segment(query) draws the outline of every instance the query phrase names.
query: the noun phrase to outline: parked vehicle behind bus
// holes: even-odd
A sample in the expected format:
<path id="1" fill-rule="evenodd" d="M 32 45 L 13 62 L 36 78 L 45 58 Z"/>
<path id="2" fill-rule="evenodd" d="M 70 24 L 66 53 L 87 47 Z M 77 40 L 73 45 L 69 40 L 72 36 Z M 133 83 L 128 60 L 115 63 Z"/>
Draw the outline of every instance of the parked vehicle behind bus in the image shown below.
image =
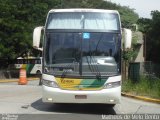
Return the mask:
<path id="1" fill-rule="evenodd" d="M 28 75 L 29 74 L 42 74 L 42 57 L 37 57 L 23 58 L 20 57 L 16 59 L 15 64 L 15 68 L 18 69 L 25 68 Z"/>

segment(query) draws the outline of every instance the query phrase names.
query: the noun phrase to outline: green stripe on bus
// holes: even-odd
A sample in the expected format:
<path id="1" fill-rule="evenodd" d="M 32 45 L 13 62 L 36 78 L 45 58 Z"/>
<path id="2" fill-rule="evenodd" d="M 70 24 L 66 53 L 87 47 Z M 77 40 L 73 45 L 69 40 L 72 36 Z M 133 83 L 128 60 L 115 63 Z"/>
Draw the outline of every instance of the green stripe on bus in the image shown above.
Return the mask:
<path id="1" fill-rule="evenodd" d="M 98 88 L 103 86 L 107 79 L 83 79 L 81 83 L 80 84 L 81 86 L 82 84 L 84 88 Z"/>
<path id="2" fill-rule="evenodd" d="M 28 75 L 29 73 L 30 75 L 30 73 L 33 68 L 35 64 L 27 64 L 26 70 Z"/>

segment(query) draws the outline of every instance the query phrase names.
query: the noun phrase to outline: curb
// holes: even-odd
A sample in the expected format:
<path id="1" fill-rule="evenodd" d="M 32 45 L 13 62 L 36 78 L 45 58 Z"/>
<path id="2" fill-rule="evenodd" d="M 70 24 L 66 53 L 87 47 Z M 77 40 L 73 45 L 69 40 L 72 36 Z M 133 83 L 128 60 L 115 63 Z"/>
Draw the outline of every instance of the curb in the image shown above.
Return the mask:
<path id="1" fill-rule="evenodd" d="M 148 102 L 156 103 L 160 104 L 160 99 L 155 99 L 141 96 L 137 96 L 130 94 L 122 92 L 121 95 L 127 97 L 138 99 L 138 100 L 142 100 Z"/>
<path id="2" fill-rule="evenodd" d="M 18 82 L 20 80 L 18 79 L 11 79 L 13 80 L 2 79 L 1 81 L 0 79 L 0 83 L 5 83 L 14 82 Z M 39 80 L 39 78 L 29 78 L 26 80 L 30 81 Z"/>

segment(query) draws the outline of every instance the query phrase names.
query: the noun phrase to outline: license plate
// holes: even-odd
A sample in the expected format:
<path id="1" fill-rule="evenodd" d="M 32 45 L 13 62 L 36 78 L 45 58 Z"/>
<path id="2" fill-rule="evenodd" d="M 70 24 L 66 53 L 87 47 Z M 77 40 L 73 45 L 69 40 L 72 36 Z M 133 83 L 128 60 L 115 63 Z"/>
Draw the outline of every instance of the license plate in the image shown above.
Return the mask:
<path id="1" fill-rule="evenodd" d="M 87 99 L 87 95 L 75 95 L 75 99 Z"/>

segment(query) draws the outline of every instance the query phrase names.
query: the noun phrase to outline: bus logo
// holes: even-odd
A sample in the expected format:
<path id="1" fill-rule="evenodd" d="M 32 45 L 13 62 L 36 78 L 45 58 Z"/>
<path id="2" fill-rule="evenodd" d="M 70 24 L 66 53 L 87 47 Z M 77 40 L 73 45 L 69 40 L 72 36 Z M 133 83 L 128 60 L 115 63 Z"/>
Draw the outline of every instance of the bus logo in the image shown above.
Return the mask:
<path id="1" fill-rule="evenodd" d="M 73 84 L 74 82 L 74 80 L 66 80 L 62 79 L 61 82 L 63 84 Z"/>

